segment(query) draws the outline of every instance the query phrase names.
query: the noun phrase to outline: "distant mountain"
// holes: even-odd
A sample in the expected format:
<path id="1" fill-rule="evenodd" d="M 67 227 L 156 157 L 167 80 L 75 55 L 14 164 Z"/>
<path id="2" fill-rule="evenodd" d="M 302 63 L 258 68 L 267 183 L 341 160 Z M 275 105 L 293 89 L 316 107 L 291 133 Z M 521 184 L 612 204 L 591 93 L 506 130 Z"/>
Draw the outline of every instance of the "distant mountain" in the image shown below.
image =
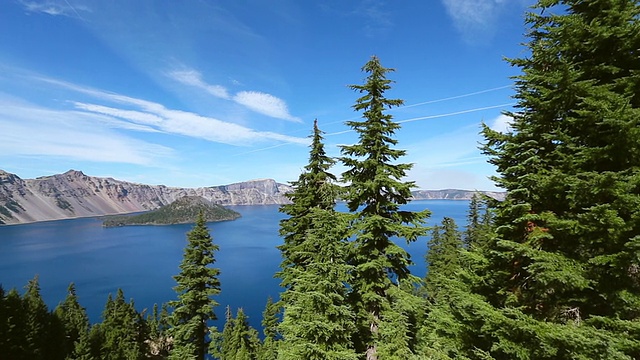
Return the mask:
<path id="1" fill-rule="evenodd" d="M 195 188 L 180 188 L 161 185 L 147 185 L 128 182 L 107 178 L 88 176 L 79 171 L 71 170 L 61 174 L 30 179 L 22 179 L 16 175 L 0 170 L 0 224 L 14 224 L 81 217 L 111 215 L 155 210 L 185 196 L 197 196 L 219 205 L 247 205 L 284 204 L 289 202 L 285 195 L 293 189 L 289 186 L 269 179 L 254 180 L 227 185 Z M 444 199 L 461 200 L 470 199 L 474 191 L 448 189 L 444 190 L 419 190 L 413 192 L 414 199 Z M 494 192 L 482 192 L 498 199 L 504 198 L 504 193 Z"/>
<path id="2" fill-rule="evenodd" d="M 413 199 L 416 200 L 436 200 L 440 199 L 453 200 L 470 200 L 474 194 L 479 193 L 501 201 L 504 200 L 506 193 L 504 192 L 480 191 L 476 191 L 453 189 L 445 189 L 441 190 L 420 190 L 412 191 Z"/>
<path id="3" fill-rule="evenodd" d="M 13 174 L 0 170 L 0 224 L 13 224 L 81 217 L 99 216 L 113 214 L 120 214 L 154 210 L 185 196 L 198 196 L 217 204 L 226 205 L 247 205 L 282 204 L 288 201 L 284 194 L 291 191 L 290 187 L 270 179 L 255 180 L 227 185 L 196 188 L 179 188 L 160 185 L 145 185 L 105 178 L 88 176 L 79 171 L 71 170 L 61 174 L 31 179 L 23 179 Z"/>
<path id="4" fill-rule="evenodd" d="M 205 218 L 208 222 L 234 220 L 240 217 L 240 213 L 224 207 L 198 196 L 186 196 L 156 210 L 137 215 L 127 216 L 110 216 L 102 223 L 106 227 L 113 227 L 129 225 L 162 225 L 173 224 L 194 223 L 199 213 L 202 212 Z"/>

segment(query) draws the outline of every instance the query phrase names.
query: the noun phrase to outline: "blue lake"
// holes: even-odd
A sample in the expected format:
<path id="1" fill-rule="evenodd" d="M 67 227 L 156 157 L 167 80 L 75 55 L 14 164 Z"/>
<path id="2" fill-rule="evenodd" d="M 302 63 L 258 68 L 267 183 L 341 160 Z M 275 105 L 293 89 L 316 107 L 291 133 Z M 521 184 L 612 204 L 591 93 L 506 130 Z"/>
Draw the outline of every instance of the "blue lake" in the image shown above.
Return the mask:
<path id="1" fill-rule="evenodd" d="M 43 297 L 51 309 L 64 299 L 69 282 L 74 282 L 82 305 L 86 308 L 92 322 L 101 321 L 101 313 L 109 293 L 114 294 L 121 287 L 127 298 L 133 298 L 138 310 L 149 309 L 156 303 L 161 304 L 175 298 L 173 275 L 178 273 L 187 233 L 193 225 L 149 226 L 134 226 L 115 228 L 102 228 L 102 219 L 84 218 L 10 226 L 0 226 L 0 283 L 5 290 L 16 288 L 21 292 L 29 280 L 38 274 Z M 219 318 L 224 318 L 224 309 L 228 304 L 234 310 L 242 306 L 254 327 L 259 327 L 262 312 L 269 296 L 276 300 L 280 291 L 279 280 L 273 277 L 281 261 L 278 245 L 283 242 L 278 234 L 279 220 L 284 218 L 276 205 L 263 206 L 241 206 L 229 207 L 243 214 L 238 220 L 208 224 L 215 242 L 221 248 L 216 254 L 216 265 L 221 271 L 222 292 L 216 299 L 221 305 L 215 310 Z M 428 225 L 439 223 L 445 216 L 453 218 L 461 228 L 466 224 L 467 201 L 427 200 L 411 202 L 404 209 L 417 211 L 427 208 L 433 212 Z M 411 268 L 413 275 L 424 276 L 427 236 L 411 244 L 399 243 L 410 253 L 415 264 Z"/>

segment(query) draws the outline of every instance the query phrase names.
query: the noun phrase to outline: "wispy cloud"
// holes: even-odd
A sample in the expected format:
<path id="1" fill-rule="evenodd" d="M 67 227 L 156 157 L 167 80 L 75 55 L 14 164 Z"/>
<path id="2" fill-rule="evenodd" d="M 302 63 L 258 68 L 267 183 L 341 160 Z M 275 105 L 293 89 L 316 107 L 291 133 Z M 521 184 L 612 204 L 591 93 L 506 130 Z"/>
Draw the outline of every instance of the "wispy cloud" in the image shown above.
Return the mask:
<path id="1" fill-rule="evenodd" d="M 261 114 L 280 119 L 297 122 L 302 122 L 299 118 L 292 116 L 289 111 L 285 102 L 281 99 L 266 93 L 251 91 L 243 91 L 238 93 L 233 97 L 234 101 L 252 110 Z"/>
<path id="2" fill-rule="evenodd" d="M 500 17 L 508 6 L 517 6 L 521 8 L 532 1 L 530 0 L 441 0 L 453 22 L 455 26 L 469 42 L 478 41 L 483 37 L 494 33 L 499 23 Z"/>
<path id="3" fill-rule="evenodd" d="M 21 0 L 20 3 L 22 4 L 26 11 L 34 13 L 44 13 L 53 16 L 63 16 L 76 17 L 82 20 L 84 20 L 80 14 L 80 10 L 86 12 L 90 10 L 82 5 L 73 5 L 67 0 L 62 0 L 58 1 L 54 0 L 36 1 Z"/>
<path id="4" fill-rule="evenodd" d="M 198 72 L 194 70 L 188 69 L 186 70 L 178 70 L 170 72 L 168 75 L 175 80 L 184 84 L 200 88 L 206 91 L 210 94 L 216 97 L 224 99 L 230 99 L 230 95 L 225 87 L 220 85 L 212 85 L 208 84 L 202 80 L 202 75 Z"/>
<path id="5" fill-rule="evenodd" d="M 54 79 L 39 77 L 38 80 L 46 82 L 100 99 L 126 106 L 132 106 L 138 109 L 124 109 L 119 107 L 83 102 L 73 102 L 78 109 L 98 114 L 108 115 L 113 119 L 120 119 L 126 122 L 122 125 L 128 127 L 132 123 L 151 127 L 153 129 L 166 133 L 183 135 L 231 145 L 251 145 L 266 141 L 282 141 L 291 143 L 307 145 L 309 139 L 290 136 L 272 132 L 257 131 L 247 127 L 194 113 L 178 110 L 169 109 L 158 103 L 94 89 Z"/>
<path id="6" fill-rule="evenodd" d="M 202 74 L 196 70 L 190 69 L 184 69 L 169 72 L 167 76 L 183 84 L 202 89 L 214 96 L 222 99 L 231 100 L 257 113 L 278 119 L 296 122 L 300 122 L 302 120 L 290 114 L 288 107 L 285 101 L 277 97 L 267 93 L 255 91 L 242 91 L 237 93 L 233 96 L 230 96 L 228 91 L 224 86 L 208 84 L 202 78 Z"/>
<path id="7" fill-rule="evenodd" d="M 173 150 L 167 147 L 151 143 L 130 137 L 113 130 L 109 125 L 109 119 L 97 114 L 75 111 L 48 109 L 24 102 L 18 104 L 14 101 L 7 102 L 6 99 L 0 99 L 0 126 L 3 130 L 0 134 L 0 152 L 5 156 L 40 156 L 61 157 L 87 161 L 121 163 L 150 166 L 158 166 L 168 158 L 174 156 Z"/>
<path id="8" fill-rule="evenodd" d="M 84 101 L 67 100 L 71 108 L 64 109 L 43 107 L 11 95 L 0 93 L 0 153 L 4 156 L 48 156 L 90 161 L 123 163 L 150 166 L 166 166 L 166 160 L 178 156 L 172 148 L 137 138 L 140 132 L 185 136 L 224 144 L 245 146 L 278 142 L 308 145 L 308 139 L 266 131 L 259 131 L 243 126 L 190 112 L 170 109 L 158 103 L 78 85 L 55 79 L 32 75 L 25 77 L 26 81 L 39 82 L 72 91 L 67 98 L 73 99 L 84 95 Z"/>
<path id="9" fill-rule="evenodd" d="M 388 11 L 384 9 L 385 2 L 378 0 L 363 0 L 360 4 L 356 12 L 359 16 L 364 16 L 366 23 L 364 30 L 365 34 L 370 37 L 374 37 L 389 30 L 394 25 Z"/>

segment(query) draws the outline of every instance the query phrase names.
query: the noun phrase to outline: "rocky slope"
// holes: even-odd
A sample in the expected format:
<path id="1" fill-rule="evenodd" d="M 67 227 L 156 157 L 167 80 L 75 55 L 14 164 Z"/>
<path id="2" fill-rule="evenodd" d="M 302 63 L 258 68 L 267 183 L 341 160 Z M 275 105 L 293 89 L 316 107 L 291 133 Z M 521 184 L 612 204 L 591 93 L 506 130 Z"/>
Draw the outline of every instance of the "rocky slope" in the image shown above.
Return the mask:
<path id="1" fill-rule="evenodd" d="M 13 174 L 0 170 L 0 224 L 13 224 L 81 217 L 128 213 L 153 210 L 186 196 L 198 196 L 217 204 L 226 205 L 246 205 L 283 204 L 289 201 L 284 195 L 291 190 L 290 186 L 278 183 L 270 179 L 255 180 L 227 185 L 196 188 L 179 188 L 160 185 L 146 185 L 116 180 L 112 178 L 105 178 L 88 176 L 79 171 L 71 170 L 61 174 L 30 179 L 23 179 Z M 470 199 L 475 192 L 447 188 L 446 190 L 419 190 L 413 192 L 414 199 L 440 199 L 463 200 Z M 494 192 L 482 192 L 499 200 L 504 197 L 504 193 Z"/>
<path id="2" fill-rule="evenodd" d="M 506 193 L 502 192 L 480 191 L 473 191 L 454 189 L 444 189 L 442 190 L 419 190 L 411 192 L 414 200 L 437 200 L 441 199 L 452 200 L 470 200 L 475 193 L 481 193 L 495 199 L 502 201 L 504 198 Z"/>
<path id="3" fill-rule="evenodd" d="M 79 171 L 71 170 L 66 173 L 32 179 L 22 179 L 15 175 L 0 170 L 0 224 L 12 224 L 80 217 L 127 213 L 151 210 L 159 208 L 185 196 L 198 196 L 215 203 L 225 205 L 283 204 L 287 201 L 284 194 L 291 190 L 289 186 L 277 183 L 272 179 L 255 180 L 228 185 L 197 188 L 178 188 L 159 185 L 155 186 L 126 182 L 113 179 L 88 176 Z"/>

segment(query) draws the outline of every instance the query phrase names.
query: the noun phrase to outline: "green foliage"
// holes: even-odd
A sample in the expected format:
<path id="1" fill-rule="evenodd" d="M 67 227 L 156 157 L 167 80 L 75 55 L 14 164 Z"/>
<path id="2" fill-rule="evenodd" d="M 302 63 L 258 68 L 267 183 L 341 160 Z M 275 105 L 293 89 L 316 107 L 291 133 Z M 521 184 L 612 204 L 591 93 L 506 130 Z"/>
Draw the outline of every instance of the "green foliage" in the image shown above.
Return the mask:
<path id="1" fill-rule="evenodd" d="M 435 226 L 432 230 L 432 236 L 428 243 L 428 251 L 426 257 L 426 261 L 428 265 L 428 269 L 425 281 L 426 290 L 428 298 L 432 299 L 436 298 L 438 293 L 445 283 L 456 277 L 461 266 L 460 259 L 460 252 L 463 247 L 461 236 L 453 219 L 445 217 L 442 222 L 442 226 Z"/>
<path id="2" fill-rule="evenodd" d="M 471 357 L 472 347 L 496 358 L 577 359 L 640 358 L 640 340 L 635 329 L 639 319 L 640 281 L 636 269 L 640 268 L 640 149 L 640 102 L 639 83 L 640 3 L 628 0 L 566 1 L 539 1 L 527 18 L 530 27 L 529 57 L 509 61 L 522 69 L 522 75 L 516 77 L 518 111 L 508 114 L 513 117 L 512 132 L 505 134 L 484 127 L 486 143 L 483 149 L 497 169 L 496 183 L 508 191 L 505 201 L 496 205 L 495 221 L 496 234 L 483 251 L 469 254 L 481 265 L 470 269 L 467 279 L 473 296 L 463 293 L 455 299 L 457 305 L 451 311 L 465 323 L 468 341 L 459 343 Z M 559 15 L 553 12 L 560 8 L 564 9 Z"/>
<path id="3" fill-rule="evenodd" d="M 309 213 L 312 219 L 304 241 L 296 248 L 296 252 L 310 255 L 311 261 L 303 267 L 291 268 L 284 271 L 283 282 L 289 285 L 289 290 L 283 293 L 281 297 L 284 308 L 283 320 L 279 328 L 283 338 L 278 351 L 278 359 L 356 359 L 350 337 L 355 330 L 354 323 L 355 317 L 346 300 L 346 284 L 349 280 L 350 266 L 345 263 L 346 251 L 345 235 L 347 224 L 345 216 L 330 210 L 315 208 Z"/>
<path id="4" fill-rule="evenodd" d="M 326 156 L 320 130 L 314 121 L 309 163 L 297 181 L 292 183 L 294 191 L 287 195 L 293 202 L 280 208 L 289 217 L 281 221 L 280 233 L 284 236 L 284 243 L 280 248 L 283 259 L 278 275 L 285 290 L 281 295 L 280 303 L 283 308 L 283 319 L 279 329 L 283 339 L 278 345 L 278 359 L 346 359 L 355 358 L 350 338 L 354 329 L 353 324 L 354 316 L 346 301 L 347 285 L 349 278 L 350 267 L 346 265 L 348 228 L 347 216 L 334 211 L 338 188 L 333 182 L 336 177 L 327 171 L 335 161 Z M 264 345 L 272 345 L 268 334 Z"/>
<path id="5" fill-rule="evenodd" d="M 111 360 L 126 359 L 130 360 L 139 359 L 144 359 L 148 352 L 146 341 L 148 337 L 148 330 L 145 322 L 141 314 L 136 311 L 133 300 L 126 302 L 123 291 L 119 288 L 114 300 L 110 294 L 107 300 L 103 314 L 103 321 L 97 329 L 100 338 L 100 357 L 105 360 Z"/>
<path id="6" fill-rule="evenodd" d="M 391 81 L 386 78 L 387 73 L 394 70 L 382 67 L 375 55 L 362 69 L 368 74 L 364 85 L 352 85 L 351 88 L 363 94 L 356 102 L 353 109 L 363 112 L 363 120 L 346 122 L 359 135 L 359 143 L 342 147 L 342 162 L 347 169 L 342 175 L 343 182 L 348 184 L 344 197 L 348 208 L 355 216 L 351 224 L 354 241 L 349 263 L 354 266 L 352 288 L 352 302 L 357 314 L 358 337 L 356 347 L 360 353 L 366 352 L 369 358 L 375 358 L 379 339 L 379 329 L 382 319 L 392 317 L 393 313 L 383 315 L 383 311 L 391 311 L 390 289 L 398 281 L 408 278 L 410 260 L 406 251 L 392 241 L 393 236 L 409 242 L 414 241 L 426 232 L 423 220 L 430 214 L 427 210 L 416 213 L 400 210 L 400 206 L 409 201 L 414 183 L 402 181 L 412 164 L 395 163 L 397 159 L 405 155 L 405 151 L 392 148 L 398 143 L 392 136 L 400 127 L 385 110 L 402 104 L 402 100 L 389 99 L 384 96 L 385 91 L 389 90 Z"/>
<path id="7" fill-rule="evenodd" d="M 248 318 L 242 309 L 238 309 L 235 319 L 233 317 L 230 308 L 226 308 L 226 321 L 221 335 L 216 342 L 211 343 L 216 347 L 211 352 L 221 360 L 250 360 L 257 359 L 261 352 L 259 339 L 257 330 L 251 327 L 248 322 Z"/>
<path id="8" fill-rule="evenodd" d="M 195 223 L 199 214 L 203 212 L 206 222 L 235 220 L 241 216 L 238 212 L 208 201 L 201 197 L 193 196 L 185 196 L 168 205 L 156 210 L 137 215 L 129 216 L 110 216 L 103 222 L 103 226 L 108 227 L 113 227 L 129 225 L 161 225 L 187 223 Z"/>
<path id="9" fill-rule="evenodd" d="M 53 314 L 61 326 L 62 334 L 61 344 L 64 354 L 72 354 L 79 343 L 82 336 L 88 335 L 89 329 L 89 320 L 85 309 L 79 304 L 76 292 L 75 286 L 72 282 L 68 288 L 67 296 L 64 301 L 59 304 L 55 309 Z"/>
<path id="10" fill-rule="evenodd" d="M 261 325 L 263 326 L 264 339 L 260 353 L 258 357 L 259 360 L 275 360 L 277 357 L 280 340 L 279 331 L 278 333 L 279 320 L 278 316 L 281 310 L 280 303 L 274 303 L 271 297 L 269 297 L 264 311 Z"/>
<path id="11" fill-rule="evenodd" d="M 170 320 L 173 326 L 171 331 L 174 341 L 174 348 L 171 354 L 171 358 L 182 359 L 187 358 L 204 359 L 208 351 L 209 335 L 211 331 L 207 325 L 207 321 L 217 319 L 213 309 L 219 304 L 211 297 L 220 294 L 219 269 L 210 267 L 216 262 L 214 254 L 219 248 L 213 242 L 205 221 L 202 211 L 198 216 L 194 227 L 187 235 L 188 241 L 180 267 L 180 273 L 174 277 L 177 283 L 174 289 L 178 295 L 178 300 L 172 301 L 168 304 L 174 309 Z"/>

